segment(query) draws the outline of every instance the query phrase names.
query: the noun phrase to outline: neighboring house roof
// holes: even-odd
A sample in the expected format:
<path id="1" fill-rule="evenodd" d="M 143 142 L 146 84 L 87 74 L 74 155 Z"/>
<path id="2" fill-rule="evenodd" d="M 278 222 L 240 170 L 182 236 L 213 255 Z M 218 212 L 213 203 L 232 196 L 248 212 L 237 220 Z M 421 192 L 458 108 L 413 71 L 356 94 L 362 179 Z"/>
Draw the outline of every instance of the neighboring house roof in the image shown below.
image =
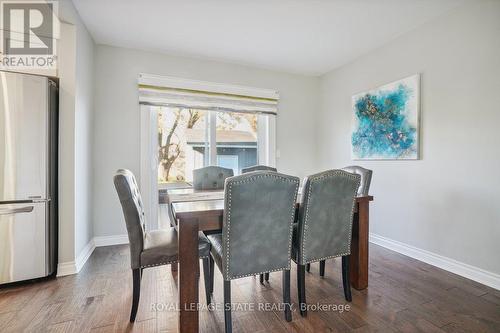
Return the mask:
<path id="1" fill-rule="evenodd" d="M 253 146 L 257 144 L 257 138 L 251 132 L 234 130 L 217 130 L 216 132 L 218 145 L 225 144 L 248 144 Z M 186 129 L 186 138 L 187 144 L 192 145 L 205 144 L 205 131 L 201 129 Z"/>

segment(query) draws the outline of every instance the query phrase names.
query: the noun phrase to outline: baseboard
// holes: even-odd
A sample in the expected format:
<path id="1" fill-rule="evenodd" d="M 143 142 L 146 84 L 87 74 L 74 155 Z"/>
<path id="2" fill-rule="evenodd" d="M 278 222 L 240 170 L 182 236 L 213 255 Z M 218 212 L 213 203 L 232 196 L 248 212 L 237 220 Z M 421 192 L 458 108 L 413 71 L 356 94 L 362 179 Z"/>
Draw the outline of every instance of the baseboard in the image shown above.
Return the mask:
<path id="1" fill-rule="evenodd" d="M 77 257 L 75 261 L 59 263 L 57 269 L 57 277 L 69 275 L 76 274 L 81 270 L 97 246 L 98 247 L 123 244 L 128 244 L 129 240 L 127 234 L 123 235 L 105 236 L 100 236 L 92 238 L 88 244 L 84 247 Z"/>
<path id="2" fill-rule="evenodd" d="M 439 255 L 429 251 L 417 248 L 413 246 L 378 235 L 370 233 L 370 242 L 421 261 L 448 271 L 496 289 L 500 291 L 500 275 L 485 270 L 444 256 Z"/>
<path id="3" fill-rule="evenodd" d="M 128 244 L 129 242 L 128 236 L 126 233 L 122 235 L 102 236 L 94 237 L 94 242 L 96 247 L 109 246 L 113 245 Z"/>
<path id="4" fill-rule="evenodd" d="M 57 268 L 57 277 L 65 276 L 74 274 L 78 273 L 75 260 L 70 262 L 68 262 L 58 263 Z"/>

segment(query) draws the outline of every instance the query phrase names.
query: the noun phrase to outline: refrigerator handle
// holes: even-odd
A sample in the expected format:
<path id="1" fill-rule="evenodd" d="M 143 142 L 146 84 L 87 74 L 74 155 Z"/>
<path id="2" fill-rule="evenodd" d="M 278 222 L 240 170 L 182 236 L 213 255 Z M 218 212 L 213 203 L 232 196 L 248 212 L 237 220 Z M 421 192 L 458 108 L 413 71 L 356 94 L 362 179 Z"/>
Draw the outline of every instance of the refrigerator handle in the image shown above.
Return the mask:
<path id="1" fill-rule="evenodd" d="M 20 213 L 29 213 L 33 211 L 34 207 L 32 206 L 26 206 L 24 207 L 8 209 L 0 209 L 0 215 L 10 215 Z"/>

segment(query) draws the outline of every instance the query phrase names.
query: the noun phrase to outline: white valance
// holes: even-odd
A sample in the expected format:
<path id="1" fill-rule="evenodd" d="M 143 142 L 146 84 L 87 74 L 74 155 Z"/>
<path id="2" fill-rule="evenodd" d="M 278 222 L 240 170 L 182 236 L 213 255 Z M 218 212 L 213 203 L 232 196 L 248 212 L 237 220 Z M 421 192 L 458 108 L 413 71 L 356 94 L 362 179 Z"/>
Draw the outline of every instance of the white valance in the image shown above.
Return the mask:
<path id="1" fill-rule="evenodd" d="M 164 106 L 168 107 L 215 111 L 231 112 L 254 113 L 277 114 L 277 110 L 279 95 L 276 91 L 265 89 L 229 85 L 216 83 L 197 81 L 168 77 L 145 74 L 140 74 L 139 79 L 139 103 L 143 105 Z"/>

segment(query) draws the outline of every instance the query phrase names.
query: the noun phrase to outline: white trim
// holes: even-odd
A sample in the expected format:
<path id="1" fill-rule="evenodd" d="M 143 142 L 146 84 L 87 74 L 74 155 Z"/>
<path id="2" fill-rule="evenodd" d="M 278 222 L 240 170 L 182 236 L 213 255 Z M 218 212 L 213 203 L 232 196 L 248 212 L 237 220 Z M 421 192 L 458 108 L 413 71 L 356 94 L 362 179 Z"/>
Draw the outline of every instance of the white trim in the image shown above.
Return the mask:
<path id="1" fill-rule="evenodd" d="M 129 242 L 128 235 L 126 234 L 121 234 L 123 235 L 102 236 L 94 237 L 95 246 L 97 247 L 110 246 L 115 245 L 128 244 Z"/>
<path id="2" fill-rule="evenodd" d="M 267 155 L 267 161 L 268 165 L 273 167 L 277 167 L 277 163 L 276 160 L 277 156 L 276 137 L 276 116 L 270 116 L 266 118 L 268 119 L 267 123 L 267 135 L 268 135 L 266 144 L 268 152 Z"/>
<path id="3" fill-rule="evenodd" d="M 276 167 L 276 160 L 275 156 L 276 148 L 276 116 L 261 115 L 258 115 L 257 137 L 258 151 L 258 159 L 257 164 L 261 165 L 265 165 L 273 167 Z"/>
<path id="4" fill-rule="evenodd" d="M 219 83 L 186 79 L 174 77 L 140 73 L 138 80 L 139 84 L 180 89 L 185 89 L 202 91 L 225 94 L 230 94 L 262 98 L 279 99 L 279 93 L 274 90 L 228 84 Z"/>
<path id="5" fill-rule="evenodd" d="M 429 264 L 483 284 L 496 289 L 500 291 L 500 275 L 468 264 L 463 263 L 453 259 L 425 250 L 397 241 L 378 235 L 370 233 L 369 239 L 371 243 L 378 245 Z"/>
<path id="6" fill-rule="evenodd" d="M 78 273 L 76 266 L 75 261 L 73 261 L 69 262 L 59 263 L 57 266 L 57 277 L 60 277 L 74 274 Z"/>
<path id="7" fill-rule="evenodd" d="M 154 230 L 158 228 L 157 222 L 158 218 L 158 191 L 157 184 L 158 162 L 157 148 L 155 144 L 157 144 L 157 124 L 158 112 L 156 107 L 150 107 L 141 105 L 140 108 L 140 156 L 140 188 L 144 204 L 144 211 L 148 230 Z M 150 108 L 146 112 L 144 108 Z"/>
<path id="8" fill-rule="evenodd" d="M 79 272 L 85 264 L 88 259 L 93 252 L 95 248 L 95 243 L 93 237 L 85 246 L 80 252 L 77 257 L 75 261 L 66 262 L 58 264 L 57 271 L 57 276 L 63 276 L 75 274 Z"/>
<path id="9" fill-rule="evenodd" d="M 268 143 L 268 124 L 267 117 L 261 114 L 257 116 L 257 154 L 258 152 L 257 159 L 257 165 L 263 165 L 269 165 L 267 141 Z"/>
<path id="10" fill-rule="evenodd" d="M 218 165 L 217 162 L 217 141 L 216 136 L 217 116 L 217 112 L 208 112 L 208 135 L 209 143 L 208 141 L 209 149 L 209 165 L 214 166 Z"/>
<path id="11" fill-rule="evenodd" d="M 57 277 L 67 276 L 68 275 L 77 274 L 83 267 L 97 246 L 98 247 L 125 244 L 129 244 L 128 235 L 99 236 L 92 238 L 86 246 L 82 250 L 77 257 L 75 261 L 71 261 L 67 262 L 59 263 L 57 267 Z"/>
<path id="12" fill-rule="evenodd" d="M 89 243 L 82 249 L 77 257 L 75 264 L 76 268 L 77 273 L 78 272 L 82 269 L 86 262 L 93 252 L 96 246 L 95 245 L 95 238 L 94 238 L 89 241 Z"/>

